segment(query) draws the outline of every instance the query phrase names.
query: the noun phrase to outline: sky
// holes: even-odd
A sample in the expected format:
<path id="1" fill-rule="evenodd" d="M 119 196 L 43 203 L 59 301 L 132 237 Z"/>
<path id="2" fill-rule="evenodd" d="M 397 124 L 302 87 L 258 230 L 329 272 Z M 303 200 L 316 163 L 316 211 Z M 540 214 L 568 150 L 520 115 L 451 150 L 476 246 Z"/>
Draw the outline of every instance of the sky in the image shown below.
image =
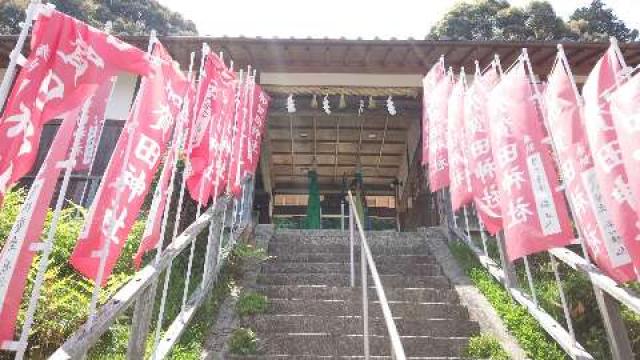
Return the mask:
<path id="1" fill-rule="evenodd" d="M 427 35 L 430 29 L 457 1 L 453 0 L 395 0 L 391 1 L 369 0 L 331 0 L 315 1 L 293 0 L 237 0 L 233 1 L 205 0 L 159 0 L 159 2 L 195 22 L 201 35 L 222 36 L 270 37 L 323 38 L 356 38 L 371 39 L 377 37 L 384 39 L 392 38 L 405 39 L 409 37 L 421 39 Z M 640 11 L 637 10 L 640 0 L 605 0 L 607 5 L 632 28 L 640 28 Z M 550 0 L 557 13 L 565 19 L 577 8 L 588 4 L 591 0 Z M 524 7 L 530 0 L 510 0 L 513 5 Z"/>

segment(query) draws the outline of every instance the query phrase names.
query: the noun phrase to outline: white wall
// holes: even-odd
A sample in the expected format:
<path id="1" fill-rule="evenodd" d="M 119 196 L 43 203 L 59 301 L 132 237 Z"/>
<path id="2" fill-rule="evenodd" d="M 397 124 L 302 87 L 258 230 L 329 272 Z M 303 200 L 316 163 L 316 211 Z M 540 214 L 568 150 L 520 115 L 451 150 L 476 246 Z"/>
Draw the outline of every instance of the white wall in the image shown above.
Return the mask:
<path id="1" fill-rule="evenodd" d="M 114 90 L 108 105 L 107 104 L 106 117 L 107 119 L 126 120 L 132 103 L 135 88 L 137 80 L 137 76 L 126 73 L 121 73 L 118 77 Z"/>

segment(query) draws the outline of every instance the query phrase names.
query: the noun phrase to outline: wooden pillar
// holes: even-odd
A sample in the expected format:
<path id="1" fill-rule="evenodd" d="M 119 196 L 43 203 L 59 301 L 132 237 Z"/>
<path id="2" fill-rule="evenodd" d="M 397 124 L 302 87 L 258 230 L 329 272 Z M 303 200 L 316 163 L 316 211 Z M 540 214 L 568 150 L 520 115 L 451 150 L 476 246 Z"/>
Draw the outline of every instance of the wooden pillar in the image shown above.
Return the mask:
<path id="1" fill-rule="evenodd" d="M 620 304 L 606 292 L 594 285 L 594 290 L 596 298 L 603 320 L 613 360 L 620 360 L 633 359 L 634 357 L 627 329 L 621 316 L 620 308 Z"/>

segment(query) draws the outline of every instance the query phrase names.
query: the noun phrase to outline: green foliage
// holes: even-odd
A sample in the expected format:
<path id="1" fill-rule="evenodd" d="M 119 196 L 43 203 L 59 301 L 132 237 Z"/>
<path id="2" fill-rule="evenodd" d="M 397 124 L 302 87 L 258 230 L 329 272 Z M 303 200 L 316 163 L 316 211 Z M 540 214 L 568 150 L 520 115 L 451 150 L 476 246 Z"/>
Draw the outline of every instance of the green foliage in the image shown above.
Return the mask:
<path id="1" fill-rule="evenodd" d="M 524 7 L 511 6 L 506 0 L 476 0 L 459 2 L 432 28 L 429 36 L 434 39 L 476 40 L 604 40 L 613 35 L 621 41 L 631 41 L 636 39 L 638 35 L 637 30 L 631 30 L 615 15 L 611 9 L 605 7 L 602 0 L 594 0 L 589 6 L 577 9 L 568 22 L 564 22 L 555 12 L 551 4 L 547 1 L 533 0 Z"/>
<path id="2" fill-rule="evenodd" d="M 78 212 L 76 207 L 72 206 L 61 211 L 54 239 L 53 247 L 34 318 L 34 322 L 29 339 L 31 346 L 30 353 L 32 357 L 45 356 L 56 348 L 87 319 L 89 305 L 93 289 L 93 283 L 77 273 L 69 264 L 68 260 L 80 233 L 84 221 L 83 212 Z M 121 256 L 107 285 L 101 293 L 100 302 L 102 303 L 112 296 L 120 287 L 130 279 L 134 272 L 132 257 L 139 244 L 145 222 L 141 220 L 134 225 Z M 7 193 L 4 203 L 0 210 L 0 246 L 3 245 L 20 210 L 26 194 L 25 189 L 15 188 Z M 18 319 L 18 329 L 23 325 L 28 300 L 37 272 L 39 256 L 37 256 L 29 273 L 27 285 Z M 43 237 L 48 233 L 53 213 L 49 210 L 45 222 Z"/>
<path id="3" fill-rule="evenodd" d="M 611 35 L 622 41 L 633 41 L 638 39 L 638 30 L 628 28 L 624 22 L 615 15 L 612 9 L 606 7 L 602 0 L 593 0 L 589 6 L 578 8 L 571 16 L 568 24 L 572 31 L 580 36 L 581 39 L 593 41 L 594 40 L 607 40 Z"/>
<path id="4" fill-rule="evenodd" d="M 509 356 L 500 343 L 498 339 L 489 335 L 483 334 L 481 335 L 475 336 L 469 339 L 468 345 L 465 351 L 465 356 L 474 359 L 503 360 L 510 360 Z"/>
<path id="5" fill-rule="evenodd" d="M 172 11 L 153 0 L 140 1 L 136 0 L 112 0 L 108 1 L 88 0 L 53 0 L 49 2 L 55 4 L 57 9 L 67 14 L 98 28 L 103 28 L 108 20 L 113 24 L 112 30 L 113 34 L 132 35 L 148 34 L 153 29 L 157 31 L 159 35 L 194 35 L 198 33 L 194 23 L 185 19 L 178 13 Z M 0 3 L 0 34 L 17 34 L 20 30 L 18 23 L 24 20 L 24 10 L 29 1 L 7 0 Z"/>
<path id="6" fill-rule="evenodd" d="M 257 338 L 255 333 L 252 329 L 244 328 L 237 328 L 232 334 L 228 342 L 230 351 L 232 354 L 241 355 L 251 355 L 257 353 Z"/>
<path id="7" fill-rule="evenodd" d="M 264 295 L 253 292 L 248 292 L 250 293 L 243 294 L 239 297 L 236 303 L 236 313 L 240 316 L 247 316 L 261 314 L 266 312 L 269 306 L 269 302 L 266 296 Z"/>
<path id="8" fill-rule="evenodd" d="M 256 247 L 250 244 L 237 244 L 234 250 L 235 256 L 242 258 L 253 258 L 262 261 L 267 260 L 269 257 L 264 249 L 260 248 L 256 248 Z"/>
<path id="9" fill-rule="evenodd" d="M 450 243 L 451 252 L 475 285 L 491 304 L 502 319 L 506 326 L 518 341 L 523 349 L 531 359 L 558 360 L 568 359 L 565 354 L 554 340 L 550 338 L 529 313 L 526 308 L 518 304 L 500 284 L 494 280 L 488 272 L 484 269 L 470 249 L 463 243 Z"/>

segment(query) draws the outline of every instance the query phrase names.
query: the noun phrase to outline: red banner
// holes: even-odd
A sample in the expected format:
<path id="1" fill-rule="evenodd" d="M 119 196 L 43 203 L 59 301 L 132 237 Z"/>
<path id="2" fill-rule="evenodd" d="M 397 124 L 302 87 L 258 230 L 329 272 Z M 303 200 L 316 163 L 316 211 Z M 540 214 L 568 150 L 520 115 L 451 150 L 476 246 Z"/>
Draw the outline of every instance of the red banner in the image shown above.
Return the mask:
<path id="1" fill-rule="evenodd" d="M 42 250 L 32 247 L 40 241 L 47 213 L 61 172 L 66 165 L 73 165 L 64 162 L 67 158 L 81 110 L 79 109 L 73 111 L 66 116 L 58 130 L 45 160 L 30 188 L 28 194 L 0 255 L 0 345 L 4 341 L 13 340 L 16 320 L 23 295 L 26 281 L 34 256 Z"/>
<path id="2" fill-rule="evenodd" d="M 499 80 L 497 69 L 493 66 L 484 74 L 476 73 L 473 83 L 468 90 L 465 101 L 465 136 L 468 146 L 467 150 L 472 191 L 477 214 L 488 232 L 494 235 L 503 228 L 500 207 L 500 192 L 496 176 L 490 136 L 490 125 L 487 105 L 489 94 Z"/>
<path id="3" fill-rule="evenodd" d="M 640 266 L 640 248 L 638 227 L 640 223 L 637 213 L 637 205 L 632 186 L 628 179 L 624 164 L 623 153 L 620 142 L 615 130 L 610 110 L 610 95 L 623 79 L 617 77 L 623 68 L 616 53 L 615 45 L 608 49 L 606 53 L 597 63 L 587 79 L 583 88 L 585 125 L 584 127 L 595 165 L 591 181 L 598 184 L 602 194 L 602 202 L 608 210 L 612 222 L 630 254 L 636 269 Z"/>
<path id="4" fill-rule="evenodd" d="M 550 131 L 553 137 L 566 189 L 566 193 L 574 211 L 574 219 L 591 257 L 601 270 L 618 282 L 624 282 L 636 279 L 636 277 L 629 252 L 611 220 L 609 212 L 603 202 L 603 194 L 595 178 L 595 169 L 592 155 L 587 143 L 581 109 L 578 103 L 576 90 L 568 73 L 568 64 L 558 59 L 553 72 L 549 75 L 546 93 L 546 100 Z"/>
<path id="5" fill-rule="evenodd" d="M 177 125 L 171 147 L 167 154 L 158 183 L 156 187 L 150 208 L 142 240 L 136 253 L 133 259 L 135 267 L 139 269 L 141 265 L 143 255 L 153 249 L 157 248 L 159 242 L 162 236 L 161 226 L 163 221 L 163 216 L 168 202 L 170 203 L 173 190 L 173 181 L 175 177 L 176 167 L 176 157 L 179 157 L 179 151 L 183 149 L 183 146 L 187 138 L 192 107 L 193 100 L 195 93 L 192 86 L 189 86 L 182 108 L 178 116 Z"/>
<path id="6" fill-rule="evenodd" d="M 105 117 L 106 111 L 117 77 L 114 76 L 98 86 L 94 96 L 91 99 L 91 103 L 88 108 L 87 117 L 86 136 L 82 136 L 82 141 L 80 145 L 80 150 L 74 170 L 79 171 L 89 171 L 98 148 L 106 118 Z"/>
<path id="7" fill-rule="evenodd" d="M 442 57 L 430 70 L 425 76 L 422 81 L 423 86 L 422 107 L 422 157 L 421 159 L 423 167 L 426 167 L 429 157 L 429 140 L 430 126 L 428 113 L 433 91 L 438 83 L 444 78 L 445 73 L 444 61 Z"/>
<path id="8" fill-rule="evenodd" d="M 572 242 L 573 236 L 564 199 L 559 190 L 558 177 L 551 158 L 549 146 L 541 144 L 545 134 L 523 61 L 519 61 L 503 78 L 490 94 L 489 100 L 490 132 L 493 155 L 496 162 L 496 173 L 498 182 L 501 186 L 500 193 L 508 259 L 512 261 L 521 257 L 552 248 L 568 245 Z"/>
<path id="9" fill-rule="evenodd" d="M 253 95 L 251 115 L 251 130 L 247 139 L 246 151 L 244 153 L 245 156 L 243 160 L 245 167 L 245 173 L 254 175 L 256 171 L 260 158 L 260 154 L 262 139 L 265 129 L 267 118 L 269 104 L 271 99 L 267 93 L 263 91 L 259 85 L 255 84 Z"/>
<path id="10" fill-rule="evenodd" d="M 428 109 L 429 123 L 429 160 L 428 164 L 429 182 L 431 191 L 435 192 L 449 185 L 449 165 L 447 143 L 448 115 L 448 99 L 453 87 L 453 74 L 449 73 L 443 78 L 434 89 L 432 93 Z"/>
<path id="11" fill-rule="evenodd" d="M 148 59 L 144 52 L 79 21 L 54 10 L 48 9 L 41 12 L 32 32 L 31 51 L 26 64 L 18 76 L 0 122 L 0 202 L 8 187 L 32 169 L 37 153 L 40 135 L 43 125 L 46 121 L 78 107 L 93 93 L 95 87 L 119 71 L 130 71 L 146 76 L 151 70 Z"/>
<path id="12" fill-rule="evenodd" d="M 208 54 L 205 60 L 204 69 L 204 74 L 199 86 L 195 124 L 194 128 L 191 134 L 190 171 L 187 180 L 187 187 L 192 198 L 203 204 L 207 204 L 210 198 L 218 195 L 224 191 L 228 174 L 226 161 L 231 150 L 229 133 L 233 125 L 233 121 L 235 102 L 234 82 L 235 76 L 215 54 Z"/>
<path id="13" fill-rule="evenodd" d="M 230 192 L 236 197 L 241 196 L 242 189 L 241 185 L 245 172 L 245 165 L 243 161 L 245 156 L 247 142 L 251 128 L 251 113 L 253 97 L 253 92 L 254 84 L 250 77 L 248 77 L 242 87 L 239 101 L 237 121 L 235 128 L 236 130 L 233 135 L 232 146 L 232 151 L 230 157 L 229 174 Z"/>
<path id="14" fill-rule="evenodd" d="M 75 269 L 88 278 L 97 280 L 100 273 L 100 265 L 103 249 L 108 249 L 101 285 L 105 285 L 117 261 L 156 172 L 174 126 L 174 120 L 180 108 L 187 85 L 186 79 L 161 44 L 156 43 L 153 52 L 153 62 L 156 69 L 154 76 L 143 79 L 136 103 L 124 130 L 119 138 L 87 220 L 85 226 L 71 257 L 71 263 Z"/>
<path id="15" fill-rule="evenodd" d="M 447 138 L 448 156 L 450 164 L 449 171 L 451 200 L 452 208 L 454 212 L 471 202 L 473 198 L 471 192 L 469 175 L 465 147 L 466 147 L 465 130 L 465 113 L 464 115 L 466 85 L 463 73 L 454 87 L 451 93 L 448 104 L 448 123 Z"/>

